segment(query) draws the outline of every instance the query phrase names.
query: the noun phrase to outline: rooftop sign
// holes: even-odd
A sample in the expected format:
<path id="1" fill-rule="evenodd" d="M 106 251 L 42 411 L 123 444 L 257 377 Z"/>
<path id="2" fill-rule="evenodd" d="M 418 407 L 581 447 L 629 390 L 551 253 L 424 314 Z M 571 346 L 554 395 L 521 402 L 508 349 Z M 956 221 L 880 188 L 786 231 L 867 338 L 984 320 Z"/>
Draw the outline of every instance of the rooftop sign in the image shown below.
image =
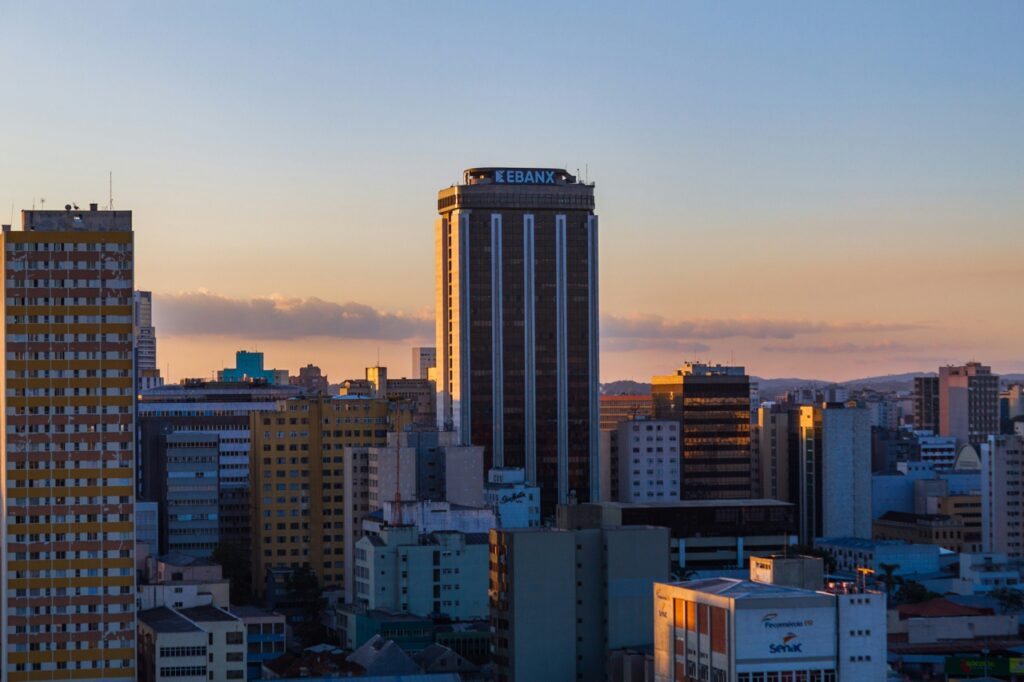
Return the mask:
<path id="1" fill-rule="evenodd" d="M 556 171 L 552 169 L 494 169 L 494 183 L 499 184 L 556 184 Z"/>

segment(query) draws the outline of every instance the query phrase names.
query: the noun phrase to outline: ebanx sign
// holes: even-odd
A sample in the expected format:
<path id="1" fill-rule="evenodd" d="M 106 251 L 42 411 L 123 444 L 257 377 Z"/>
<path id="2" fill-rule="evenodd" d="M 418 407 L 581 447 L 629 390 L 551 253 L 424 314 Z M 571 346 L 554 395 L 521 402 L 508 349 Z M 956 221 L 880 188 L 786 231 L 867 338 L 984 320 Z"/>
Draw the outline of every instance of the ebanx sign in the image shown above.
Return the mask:
<path id="1" fill-rule="evenodd" d="M 493 183 L 510 184 L 556 184 L 556 170 L 552 169 L 494 169 Z"/>

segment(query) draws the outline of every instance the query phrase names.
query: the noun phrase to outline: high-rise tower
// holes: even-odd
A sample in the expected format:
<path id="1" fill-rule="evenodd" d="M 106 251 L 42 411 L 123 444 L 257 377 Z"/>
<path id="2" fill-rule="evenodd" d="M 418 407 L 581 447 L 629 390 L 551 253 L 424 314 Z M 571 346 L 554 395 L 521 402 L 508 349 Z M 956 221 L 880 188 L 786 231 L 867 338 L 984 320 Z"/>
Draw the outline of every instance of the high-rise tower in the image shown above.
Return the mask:
<path id="1" fill-rule="evenodd" d="M 11 682 L 34 680 L 130 680 L 135 678 L 134 467 L 133 314 L 133 236 L 131 211 L 99 211 L 94 203 L 89 210 L 22 211 L 22 231 L 3 226 L 5 339 L 2 372 L 6 378 L 2 415 L 3 529 L 2 644 L 2 679 Z"/>
<path id="2" fill-rule="evenodd" d="M 599 491 L 598 304 L 598 220 L 594 212 L 594 188 L 561 169 L 494 168 L 466 169 L 462 183 L 439 191 L 436 236 L 437 391 L 439 427 L 458 430 L 462 442 L 485 446 L 485 466 L 525 467 L 529 481 L 541 486 L 543 512 L 552 513 L 556 502 L 595 499 Z"/>
<path id="3" fill-rule="evenodd" d="M 751 497 L 750 380 L 743 367 L 687 363 L 672 375 L 652 377 L 652 395 L 655 419 L 675 419 L 681 423 L 682 451 L 683 457 L 681 499 L 738 499 Z"/>

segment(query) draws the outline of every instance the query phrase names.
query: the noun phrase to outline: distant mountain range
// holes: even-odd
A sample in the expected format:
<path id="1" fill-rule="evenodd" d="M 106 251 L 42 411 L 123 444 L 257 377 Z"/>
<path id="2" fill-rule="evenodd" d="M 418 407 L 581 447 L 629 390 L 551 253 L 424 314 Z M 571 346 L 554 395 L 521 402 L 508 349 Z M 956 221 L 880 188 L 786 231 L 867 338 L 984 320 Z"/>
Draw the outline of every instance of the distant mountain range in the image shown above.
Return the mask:
<path id="1" fill-rule="evenodd" d="M 908 372 L 908 373 L 868 377 L 840 382 L 836 382 L 814 379 L 792 378 L 775 378 L 751 377 L 758 385 L 761 398 L 767 401 L 776 398 L 788 391 L 800 388 L 817 388 L 833 385 L 838 385 L 853 389 L 870 389 L 882 392 L 912 391 L 913 379 L 919 376 L 936 376 L 936 372 Z M 606 394 L 650 394 L 651 384 L 629 380 L 620 380 L 601 384 L 601 393 Z M 1024 383 L 1024 374 L 1018 373 L 1000 375 L 1003 383 Z"/>

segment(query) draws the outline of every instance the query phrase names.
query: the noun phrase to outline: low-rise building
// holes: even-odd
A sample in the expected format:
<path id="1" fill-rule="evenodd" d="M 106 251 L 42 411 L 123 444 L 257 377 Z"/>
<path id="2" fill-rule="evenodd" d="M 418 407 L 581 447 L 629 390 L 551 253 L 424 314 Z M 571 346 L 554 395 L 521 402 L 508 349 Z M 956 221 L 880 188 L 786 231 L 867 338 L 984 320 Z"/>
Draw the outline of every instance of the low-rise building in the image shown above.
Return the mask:
<path id="1" fill-rule="evenodd" d="M 443 613 L 457 620 L 487 618 L 488 553 L 487 536 L 483 534 L 466 534 L 456 531 L 437 531 L 422 536 L 416 526 L 384 526 L 377 535 L 364 537 L 356 544 L 355 577 L 355 602 L 369 609 L 384 609 L 424 616 Z"/>
<path id="2" fill-rule="evenodd" d="M 230 582 L 222 575 L 222 566 L 206 559 L 179 553 L 147 558 L 137 585 L 137 608 L 141 610 L 162 607 L 178 609 L 190 607 L 211 605 L 226 608 L 229 603 Z"/>
<path id="3" fill-rule="evenodd" d="M 540 495 L 538 486 L 526 484 L 525 469 L 519 468 L 504 467 L 489 469 L 487 482 L 484 487 L 484 503 L 494 511 L 497 527 L 506 528 L 515 528 L 536 527 L 540 525 Z"/>
<path id="4" fill-rule="evenodd" d="M 860 569 L 867 568 L 873 570 L 880 575 L 886 572 L 885 566 L 894 566 L 893 575 L 900 576 L 915 574 L 933 574 L 940 571 L 940 560 L 941 548 L 935 545 L 925 544 L 913 544 L 895 540 L 870 540 L 859 538 L 818 538 L 814 544 L 815 548 L 827 551 L 836 561 L 836 571 L 841 574 L 856 575 Z"/>
<path id="5" fill-rule="evenodd" d="M 208 682 L 208 635 L 201 627 L 169 608 L 160 607 L 138 611 L 138 682 Z"/>
<path id="6" fill-rule="evenodd" d="M 654 678 L 656 682 L 692 682 L 708 680 L 736 682 L 761 682 L 765 680 L 811 680 L 825 682 L 859 682 L 885 680 L 886 662 L 885 595 L 862 589 L 834 592 L 815 591 L 738 579 L 715 578 L 678 583 L 657 583 L 654 587 Z"/>
<path id="7" fill-rule="evenodd" d="M 558 507 L 559 526 L 565 528 L 635 526 L 661 526 L 669 529 L 671 540 L 670 548 L 672 565 L 682 570 L 703 570 L 733 568 L 745 568 L 751 555 L 782 553 L 789 546 L 797 542 L 797 514 L 794 504 L 768 499 L 749 499 L 745 500 L 683 500 L 671 503 L 627 504 L 612 502 L 578 504 Z"/>
<path id="8" fill-rule="evenodd" d="M 284 615 L 252 606 L 244 605 L 230 606 L 228 611 L 244 625 L 246 632 L 246 656 L 247 680 L 261 679 L 263 664 L 280 656 L 285 652 L 286 642 L 286 625 Z"/>
<path id="9" fill-rule="evenodd" d="M 920 514 L 892 511 L 884 514 L 873 522 L 873 538 L 880 540 L 898 540 L 910 543 L 929 544 L 960 552 L 964 550 L 964 521 L 962 517 L 939 514 Z"/>
<path id="10" fill-rule="evenodd" d="M 457 531 L 468 534 L 477 533 L 485 534 L 497 525 L 494 513 L 489 507 L 470 507 L 451 503 L 446 501 L 420 500 L 403 501 L 399 502 L 385 501 L 381 509 L 366 515 L 363 521 L 362 535 L 378 535 L 382 528 L 389 526 L 414 526 L 421 535 L 439 531 Z"/>
<path id="11" fill-rule="evenodd" d="M 996 553 L 961 553 L 959 560 L 959 572 L 958 581 L 955 587 L 958 594 L 980 594 L 1002 589 L 1020 589 L 1021 581 L 1021 573 L 1019 564 L 1009 562 L 1006 554 Z"/>
<path id="12" fill-rule="evenodd" d="M 214 606 L 199 606 L 180 609 L 162 607 L 138 611 L 138 653 L 140 682 L 199 682 L 246 679 L 246 663 L 245 628 L 241 621 L 226 611 Z"/>
<path id="13" fill-rule="evenodd" d="M 344 604 L 336 607 L 334 614 L 335 629 L 340 643 L 347 649 L 357 649 L 377 634 L 394 641 L 403 649 L 412 655 L 427 649 L 433 644 L 441 644 L 479 666 L 490 662 L 490 620 L 454 621 L 446 617 L 429 618 L 379 609 L 368 609 L 357 604 Z"/>
<path id="14" fill-rule="evenodd" d="M 930 464 L 937 470 L 951 469 L 955 461 L 958 449 L 957 440 L 955 436 L 940 436 L 928 431 L 920 431 L 915 434 L 917 438 L 920 461 Z"/>

